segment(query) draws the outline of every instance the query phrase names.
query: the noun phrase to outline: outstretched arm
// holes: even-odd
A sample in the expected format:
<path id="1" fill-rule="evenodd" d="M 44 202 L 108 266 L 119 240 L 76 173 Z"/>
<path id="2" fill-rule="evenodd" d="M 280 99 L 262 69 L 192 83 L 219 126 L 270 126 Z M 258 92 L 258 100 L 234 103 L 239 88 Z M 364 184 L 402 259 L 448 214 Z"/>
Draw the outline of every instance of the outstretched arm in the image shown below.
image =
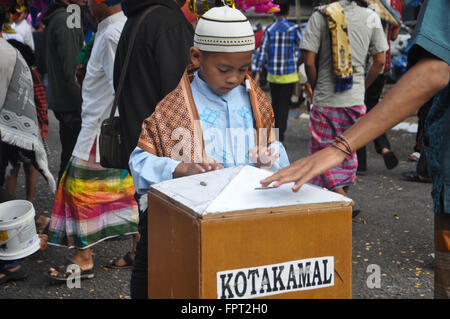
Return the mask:
<path id="1" fill-rule="evenodd" d="M 354 151 L 365 145 L 407 117 L 435 95 L 449 83 L 450 75 L 450 67 L 445 61 L 432 57 L 423 59 L 410 69 L 386 95 L 384 99 L 376 105 L 374 109 L 343 133 Z M 304 183 L 338 165 L 345 159 L 347 155 L 334 147 L 328 147 L 310 156 L 298 160 L 291 165 L 278 171 L 273 175 L 260 182 L 265 187 L 275 181 L 274 188 L 286 183 L 294 182 L 293 191 L 297 192 Z"/>

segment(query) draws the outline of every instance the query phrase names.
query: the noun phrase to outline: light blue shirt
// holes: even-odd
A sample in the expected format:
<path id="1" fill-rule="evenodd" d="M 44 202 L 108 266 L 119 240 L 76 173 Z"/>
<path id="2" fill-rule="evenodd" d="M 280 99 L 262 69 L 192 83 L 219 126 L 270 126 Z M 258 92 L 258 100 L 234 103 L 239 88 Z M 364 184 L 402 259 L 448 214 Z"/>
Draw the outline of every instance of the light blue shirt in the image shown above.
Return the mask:
<path id="1" fill-rule="evenodd" d="M 213 92 L 205 82 L 196 74 L 191 85 L 193 97 L 197 108 L 201 124 L 206 154 L 221 164 L 224 168 L 245 165 L 256 165 L 250 162 L 249 151 L 255 147 L 254 120 L 249 95 L 244 85 L 240 85 L 226 94 L 220 96 Z M 156 183 L 173 178 L 173 172 L 181 162 L 167 157 L 158 157 L 137 147 L 130 156 L 129 165 L 133 178 L 136 191 L 140 194 L 145 194 L 152 183 Z M 277 141 L 268 147 L 281 155 L 274 164 L 273 169 L 283 168 L 289 165 L 289 160 L 285 149 L 281 143 Z"/>

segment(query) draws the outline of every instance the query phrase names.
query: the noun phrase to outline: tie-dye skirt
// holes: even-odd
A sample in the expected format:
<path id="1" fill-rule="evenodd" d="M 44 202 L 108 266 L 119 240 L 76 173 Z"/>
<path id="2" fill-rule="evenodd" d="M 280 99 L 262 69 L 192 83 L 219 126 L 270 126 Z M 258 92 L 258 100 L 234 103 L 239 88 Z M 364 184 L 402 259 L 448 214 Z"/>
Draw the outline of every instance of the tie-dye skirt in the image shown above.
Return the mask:
<path id="1" fill-rule="evenodd" d="M 132 179 L 127 170 L 115 169 L 105 169 L 95 162 L 95 145 L 94 143 L 88 162 L 73 156 L 70 160 L 59 184 L 52 213 L 48 236 L 49 244 L 72 247 L 83 249 L 91 246 L 106 239 L 122 235 L 134 234 L 138 232 L 138 207 L 134 197 L 135 190 Z"/>
<path id="2" fill-rule="evenodd" d="M 358 121 L 366 112 L 366 108 L 364 104 L 359 106 L 346 107 L 342 108 L 314 106 L 311 108 L 309 125 L 311 134 L 309 145 L 309 152 L 312 154 L 326 147 L 331 144 L 336 136 L 341 134 L 352 125 Z M 311 183 L 331 190 L 348 186 L 353 185 L 356 179 L 356 172 L 358 165 L 356 151 L 351 157 L 349 156 L 338 166 L 312 179 Z"/>

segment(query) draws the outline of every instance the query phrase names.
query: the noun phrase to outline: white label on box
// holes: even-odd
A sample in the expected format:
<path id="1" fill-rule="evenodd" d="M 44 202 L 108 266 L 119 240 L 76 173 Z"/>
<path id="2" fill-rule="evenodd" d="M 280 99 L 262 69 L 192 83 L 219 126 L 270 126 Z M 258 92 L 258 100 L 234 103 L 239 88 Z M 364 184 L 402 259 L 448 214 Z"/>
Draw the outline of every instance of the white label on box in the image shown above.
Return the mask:
<path id="1" fill-rule="evenodd" d="M 246 299 L 274 295 L 303 290 L 307 290 L 316 289 L 334 286 L 334 256 L 327 256 L 286 262 L 282 263 L 263 266 L 223 271 L 217 273 L 217 291 L 218 299 Z"/>

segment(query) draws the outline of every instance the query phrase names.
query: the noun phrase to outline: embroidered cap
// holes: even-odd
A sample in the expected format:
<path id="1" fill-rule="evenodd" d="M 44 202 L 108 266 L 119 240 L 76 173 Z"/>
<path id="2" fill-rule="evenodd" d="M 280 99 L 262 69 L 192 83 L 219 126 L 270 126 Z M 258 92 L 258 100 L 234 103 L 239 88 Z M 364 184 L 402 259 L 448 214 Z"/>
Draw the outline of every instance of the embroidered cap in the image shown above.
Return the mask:
<path id="1" fill-rule="evenodd" d="M 212 8 L 202 15 L 197 24 L 194 37 L 194 46 L 203 51 L 214 52 L 240 52 L 253 51 L 255 48 L 255 39 L 253 29 L 246 16 L 240 10 L 225 6 Z"/>

